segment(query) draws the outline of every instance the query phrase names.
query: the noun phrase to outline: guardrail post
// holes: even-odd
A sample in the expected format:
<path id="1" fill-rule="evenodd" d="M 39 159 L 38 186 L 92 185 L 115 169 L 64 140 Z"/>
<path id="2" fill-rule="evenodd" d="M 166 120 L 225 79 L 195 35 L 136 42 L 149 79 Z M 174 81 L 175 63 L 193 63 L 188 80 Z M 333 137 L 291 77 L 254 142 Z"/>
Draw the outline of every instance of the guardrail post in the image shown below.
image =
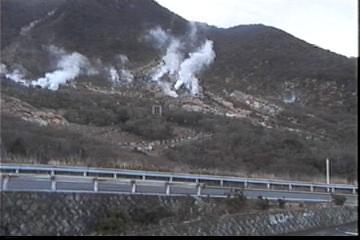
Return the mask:
<path id="1" fill-rule="evenodd" d="M 267 183 L 267 189 L 270 189 L 271 187 L 270 183 Z"/>
<path id="2" fill-rule="evenodd" d="M 87 176 L 87 172 L 83 172 L 83 176 L 86 177 Z"/>
<path id="3" fill-rule="evenodd" d="M 55 178 L 53 175 L 51 178 L 51 191 L 56 191 L 56 183 Z"/>
<path id="4" fill-rule="evenodd" d="M 173 181 L 173 177 L 171 175 L 169 178 L 169 182 L 172 183 Z"/>
<path id="5" fill-rule="evenodd" d="M 15 169 L 15 173 L 18 174 L 19 174 L 19 169 Z"/>
<path id="6" fill-rule="evenodd" d="M 170 195 L 170 184 L 168 181 L 166 184 L 166 195 Z"/>
<path id="7" fill-rule="evenodd" d="M 94 192 L 98 192 L 98 180 L 96 179 L 94 179 Z"/>
<path id="8" fill-rule="evenodd" d="M 223 187 L 224 183 L 223 179 L 221 179 L 220 182 L 220 186 Z"/>
<path id="9" fill-rule="evenodd" d="M 244 182 L 244 188 L 248 188 L 248 181 L 246 179 Z"/>
<path id="10" fill-rule="evenodd" d="M 2 190 L 7 190 L 8 183 L 9 179 L 9 176 L 8 175 L 4 175 L 3 178 L 2 186 Z"/>
<path id="11" fill-rule="evenodd" d="M 314 186 L 312 185 L 310 185 L 310 192 L 314 192 Z"/>
<path id="12" fill-rule="evenodd" d="M 131 181 L 132 188 L 131 192 L 134 193 L 136 193 L 136 181 L 132 180 L 134 181 Z"/>
<path id="13" fill-rule="evenodd" d="M 55 175 L 55 171 L 53 170 L 51 170 L 50 175 L 52 177 L 56 176 Z"/>
<path id="14" fill-rule="evenodd" d="M 114 180 L 115 179 L 117 178 L 117 174 L 115 172 L 113 175 Z"/>
<path id="15" fill-rule="evenodd" d="M 330 192 L 330 188 L 328 186 L 326 189 L 327 192 Z"/>
<path id="16" fill-rule="evenodd" d="M 144 175 L 142 175 L 142 180 L 146 180 L 146 176 Z"/>
<path id="17" fill-rule="evenodd" d="M 197 184 L 197 196 L 201 196 L 201 184 Z"/>
<path id="18" fill-rule="evenodd" d="M 353 188 L 352 190 L 352 194 L 356 194 L 356 188 Z"/>
<path id="19" fill-rule="evenodd" d="M 331 192 L 334 193 L 335 193 L 335 188 L 333 188 L 335 187 L 331 188 Z"/>
<path id="20" fill-rule="evenodd" d="M 293 185 L 289 184 L 289 191 L 292 191 L 292 186 Z"/>

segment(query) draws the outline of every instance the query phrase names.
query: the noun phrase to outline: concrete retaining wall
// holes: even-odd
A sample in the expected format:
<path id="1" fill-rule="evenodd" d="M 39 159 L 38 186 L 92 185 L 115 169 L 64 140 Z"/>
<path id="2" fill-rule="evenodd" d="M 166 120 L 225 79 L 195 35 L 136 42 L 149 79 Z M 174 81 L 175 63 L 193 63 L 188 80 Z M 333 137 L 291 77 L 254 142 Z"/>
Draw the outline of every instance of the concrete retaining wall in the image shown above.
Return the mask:
<path id="1" fill-rule="evenodd" d="M 284 211 L 275 213 L 271 213 L 251 215 L 243 215 L 237 214 L 224 216 L 213 219 L 205 218 L 183 224 L 170 224 L 154 230 L 140 233 L 140 235 L 158 235 L 207 236 L 232 236 L 236 235 L 245 236 L 261 236 L 280 235 L 292 232 L 298 232 L 311 229 L 330 227 L 352 222 L 357 221 L 357 208 L 351 207 L 333 207 L 329 208 L 308 209 L 293 211 Z M 133 235 L 139 235 L 138 233 Z"/>
<path id="2" fill-rule="evenodd" d="M 284 210 L 253 215 L 225 214 L 217 210 L 225 207 L 224 200 L 212 200 L 208 203 L 189 197 L 171 197 L 115 195 L 105 194 L 37 193 L 1 192 L 1 218 L 0 235 L 89 235 L 96 234 L 95 230 L 99 221 L 113 212 L 118 211 L 129 215 L 133 214 L 133 209 L 141 210 L 136 212 L 150 211 L 156 209 L 168 211 L 172 217 L 165 219 L 153 226 L 130 229 L 126 232 L 130 235 L 277 235 L 289 232 L 307 230 L 313 228 L 337 225 L 357 221 L 357 208 L 351 207 L 313 208 L 298 210 Z M 179 220 L 179 215 L 184 215 L 183 220 Z M 183 221 L 189 219 L 197 219 L 190 222 Z M 172 220 L 175 215 L 178 220 Z"/>

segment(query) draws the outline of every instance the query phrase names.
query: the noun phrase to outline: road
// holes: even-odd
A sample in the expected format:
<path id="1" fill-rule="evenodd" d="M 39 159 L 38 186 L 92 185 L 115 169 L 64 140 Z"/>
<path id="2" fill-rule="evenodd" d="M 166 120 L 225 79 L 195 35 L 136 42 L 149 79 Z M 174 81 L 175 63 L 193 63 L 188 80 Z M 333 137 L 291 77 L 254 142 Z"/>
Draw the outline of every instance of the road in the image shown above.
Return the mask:
<path id="1" fill-rule="evenodd" d="M 165 181 L 136 180 L 100 178 L 73 176 L 54 176 L 39 174 L 14 174 L 9 176 L 2 174 L 0 188 L 1 191 L 33 191 L 56 192 L 77 192 L 100 193 L 127 194 L 162 195 L 170 195 L 174 196 L 185 195 L 191 195 L 217 197 L 225 197 L 230 194 L 234 193 L 234 188 L 215 186 L 207 186 L 199 187 L 202 185 L 191 183 L 169 183 Z M 263 189 L 244 189 L 245 196 L 252 198 L 256 198 L 259 196 L 270 199 L 277 199 L 281 198 L 290 201 L 317 202 L 327 202 L 331 200 L 330 194 L 324 193 L 294 191 Z M 347 195 L 349 199 L 355 198 L 357 196 Z"/>

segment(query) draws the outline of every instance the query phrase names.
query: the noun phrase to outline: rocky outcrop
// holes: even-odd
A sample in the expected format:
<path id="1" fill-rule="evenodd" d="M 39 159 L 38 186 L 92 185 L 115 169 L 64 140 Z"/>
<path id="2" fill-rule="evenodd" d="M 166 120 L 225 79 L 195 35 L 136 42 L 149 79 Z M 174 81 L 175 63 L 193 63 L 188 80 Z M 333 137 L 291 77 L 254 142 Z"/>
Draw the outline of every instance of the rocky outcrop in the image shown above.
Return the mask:
<path id="1" fill-rule="evenodd" d="M 67 125 L 68 123 L 66 119 L 61 115 L 55 112 L 48 110 L 42 109 L 38 109 L 29 104 L 22 101 L 13 97 L 8 97 L 10 96 L 3 95 L 1 99 L 1 108 L 2 113 L 6 113 L 20 118 L 26 121 L 37 123 L 41 126 L 54 125 Z"/>
<path id="2" fill-rule="evenodd" d="M 146 153 L 146 152 L 150 152 L 158 148 L 162 148 L 166 149 L 169 148 L 173 148 L 176 146 L 189 143 L 196 141 L 203 141 L 212 137 L 212 134 L 206 133 L 198 133 L 192 135 L 175 138 L 170 139 L 153 141 L 149 142 L 145 141 L 137 142 L 129 142 L 119 143 L 119 145 L 124 146 L 128 146 L 133 148 L 133 150 Z"/>
<path id="3" fill-rule="evenodd" d="M 230 98 L 231 97 L 241 103 L 245 104 L 250 108 L 255 111 L 272 116 L 276 115 L 282 111 L 282 108 L 274 104 L 273 104 L 266 100 L 246 94 L 240 91 L 235 90 L 235 91 L 230 94 Z"/>

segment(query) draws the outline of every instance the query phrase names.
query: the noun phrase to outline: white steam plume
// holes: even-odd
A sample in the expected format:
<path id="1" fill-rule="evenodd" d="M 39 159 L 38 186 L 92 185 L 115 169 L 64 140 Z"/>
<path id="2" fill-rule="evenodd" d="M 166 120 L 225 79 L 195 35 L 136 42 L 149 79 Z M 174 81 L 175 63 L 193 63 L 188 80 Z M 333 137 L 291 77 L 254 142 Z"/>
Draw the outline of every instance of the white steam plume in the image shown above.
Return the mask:
<path id="1" fill-rule="evenodd" d="M 46 88 L 54 91 L 59 89 L 59 85 L 67 83 L 69 81 L 73 80 L 81 74 L 85 74 L 89 75 L 97 73 L 95 70 L 91 68 L 90 64 L 87 58 L 79 53 L 75 52 L 68 54 L 63 50 L 53 46 L 49 46 L 49 51 L 53 54 L 61 56 L 57 64 L 57 70 L 45 74 L 45 76 L 40 78 L 36 80 L 28 80 L 24 78 L 24 74 L 16 68 L 11 74 L 6 74 L 6 78 L 22 84 L 26 86 L 39 86 L 42 88 Z"/>
<path id="2" fill-rule="evenodd" d="M 174 97 L 179 96 L 176 92 L 183 85 L 190 91 L 193 96 L 198 95 L 200 92 L 199 80 L 196 76 L 206 67 L 210 65 L 215 60 L 215 53 L 213 49 L 213 42 L 207 39 L 204 44 L 195 51 L 189 54 L 191 56 L 184 60 L 182 51 L 186 45 L 192 48 L 196 44 L 197 34 L 198 30 L 196 24 L 192 23 L 190 26 L 190 31 L 187 37 L 181 39 L 187 42 L 182 42 L 166 32 L 159 27 L 151 30 L 146 37 L 156 43 L 156 47 L 166 48 L 166 52 L 162 59 L 162 63 L 157 68 L 155 72 L 151 77 L 152 81 L 155 81 L 163 90 L 165 94 Z M 163 79 L 166 74 L 170 82 Z M 176 84 L 172 87 L 171 82 Z"/>
<path id="3" fill-rule="evenodd" d="M 47 88 L 50 90 L 58 90 L 60 84 L 64 84 L 68 81 L 74 80 L 77 77 L 82 73 L 86 73 L 86 70 L 90 65 L 86 57 L 76 52 L 74 52 L 69 55 L 62 56 L 60 60 L 57 65 L 58 70 L 56 70 L 50 73 L 46 73 L 44 77 L 40 78 L 37 80 L 31 81 L 31 85 L 35 86 L 39 86 L 43 88 Z"/>
<path id="4" fill-rule="evenodd" d="M 159 85 L 165 94 L 172 97 L 177 98 L 178 96 L 179 95 L 175 91 L 171 89 L 171 83 L 162 81 L 158 82 Z"/>
<path id="5" fill-rule="evenodd" d="M 113 84 L 116 85 L 120 84 L 122 82 L 130 83 L 134 80 L 134 76 L 130 71 L 125 69 L 121 69 L 120 72 L 114 67 L 112 66 L 109 68 L 107 68 L 109 76 L 110 79 Z"/>
<path id="6" fill-rule="evenodd" d="M 123 54 L 120 54 L 116 56 L 120 61 L 121 64 L 124 65 L 128 63 L 129 61 L 128 57 L 127 56 Z"/>
<path id="7" fill-rule="evenodd" d="M 121 71 L 121 79 L 127 81 L 129 83 L 130 83 L 134 80 L 134 76 L 129 70 L 123 69 Z"/>
<path id="8" fill-rule="evenodd" d="M 169 41 L 171 38 L 172 37 L 161 28 L 160 27 L 156 27 L 156 28 L 150 30 L 148 34 L 144 37 L 147 39 L 151 41 L 154 41 L 157 48 L 162 48 L 166 45 L 167 45 Z"/>
<path id="9" fill-rule="evenodd" d="M 110 67 L 109 71 L 110 79 L 111 80 L 113 84 L 116 84 L 120 83 L 120 79 L 119 75 L 117 71 L 114 67 Z"/>
<path id="10" fill-rule="evenodd" d="M 7 78 L 17 83 L 19 83 L 23 85 L 29 87 L 27 86 L 31 86 L 30 85 L 28 81 L 24 79 L 24 75 L 20 70 L 16 69 L 10 73 L 6 73 L 5 76 Z"/>
<path id="11" fill-rule="evenodd" d="M 171 35 L 167 33 L 159 27 L 156 28 L 151 30 L 150 31 L 147 37 L 151 41 L 155 42 L 156 47 L 164 49 L 166 48 L 166 53 L 162 58 L 162 62 L 158 66 L 155 72 L 151 77 L 151 80 L 157 83 L 158 85 L 166 95 L 173 97 L 178 97 L 177 93 L 172 89 L 172 84 L 168 81 L 161 79 L 166 75 L 173 79 L 175 73 L 177 73 L 180 65 L 183 58 L 180 49 L 182 45 L 179 40 L 175 38 Z"/>
<path id="12" fill-rule="evenodd" d="M 196 42 L 197 39 L 197 35 L 198 31 L 197 26 L 194 22 L 190 22 L 190 30 L 189 37 L 192 42 Z"/>
<path id="13" fill-rule="evenodd" d="M 205 40 L 207 41 L 195 52 L 191 53 L 189 58 L 184 61 L 180 66 L 179 77 L 174 87 L 177 90 L 183 85 L 190 90 L 192 95 L 197 95 L 199 92 L 199 85 L 197 77 L 196 79 L 196 74 L 200 73 L 203 69 L 211 64 L 215 58 L 215 53 L 213 50 L 213 42 L 209 40 Z"/>
<path id="14" fill-rule="evenodd" d="M 5 75 L 7 72 L 7 66 L 5 64 L 1 63 L 0 64 L 0 75 Z"/>
<path id="15" fill-rule="evenodd" d="M 172 39 L 171 43 L 167 49 L 165 56 L 162 59 L 163 63 L 155 73 L 152 77 L 153 82 L 154 81 L 159 81 L 164 75 L 168 73 L 171 75 L 175 74 L 178 70 L 181 62 L 182 60 L 182 56 L 179 50 L 180 46 L 181 46 L 180 42 L 176 39 Z"/>

